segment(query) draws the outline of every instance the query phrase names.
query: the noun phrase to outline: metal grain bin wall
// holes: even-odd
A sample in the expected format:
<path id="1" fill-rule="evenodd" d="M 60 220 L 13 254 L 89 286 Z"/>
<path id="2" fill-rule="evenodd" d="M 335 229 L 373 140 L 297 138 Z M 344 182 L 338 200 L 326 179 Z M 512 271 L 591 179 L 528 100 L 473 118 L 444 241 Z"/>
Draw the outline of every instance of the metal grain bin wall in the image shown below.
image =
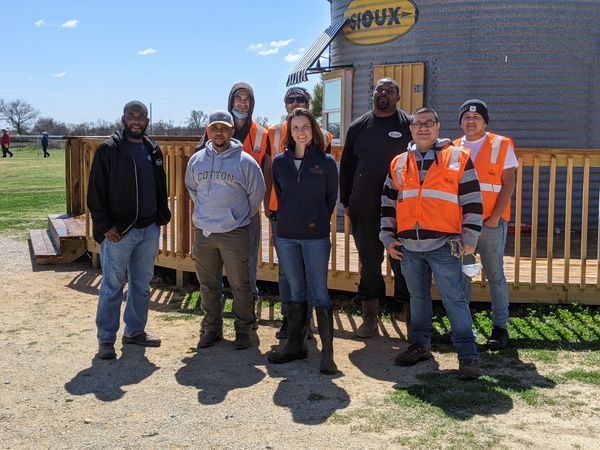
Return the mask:
<path id="1" fill-rule="evenodd" d="M 353 119 L 370 109 L 372 65 L 425 62 L 425 105 L 435 108 L 441 116 L 443 136 L 456 137 L 462 133 L 458 125 L 457 109 L 464 100 L 472 97 L 484 99 L 490 108 L 490 130 L 513 137 L 518 147 L 553 148 L 600 148 L 600 0 L 570 1 L 491 0 L 479 1 L 412 0 L 418 9 L 418 21 L 408 33 L 388 43 L 367 46 L 355 45 L 340 35 L 331 44 L 331 63 L 335 65 L 353 64 L 354 68 Z M 351 0 L 331 0 L 331 18 L 332 24 L 342 19 Z M 526 171 L 524 187 L 525 200 L 530 198 L 531 178 Z M 590 215 L 598 218 L 597 197 L 592 197 Z M 592 187 L 600 185 L 600 173 L 596 170 L 592 175 Z M 562 227 L 562 214 L 557 210 L 557 226 Z M 581 218 L 573 217 L 573 227 L 580 227 Z M 581 202 L 581 191 L 575 194 L 574 203 Z M 564 186 L 564 176 L 558 179 L 557 187 Z M 542 200 L 541 209 L 547 208 L 547 200 Z M 564 198 L 564 187 L 556 195 Z M 530 206 L 526 201 L 523 206 L 526 211 Z"/>

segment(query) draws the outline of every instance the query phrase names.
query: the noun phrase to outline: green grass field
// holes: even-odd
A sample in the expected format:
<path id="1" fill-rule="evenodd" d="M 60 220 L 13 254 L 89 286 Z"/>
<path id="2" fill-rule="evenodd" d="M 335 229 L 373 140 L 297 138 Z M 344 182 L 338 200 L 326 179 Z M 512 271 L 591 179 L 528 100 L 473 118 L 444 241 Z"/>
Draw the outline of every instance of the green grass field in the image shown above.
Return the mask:
<path id="1" fill-rule="evenodd" d="M 0 232 L 7 231 L 22 234 L 25 238 L 27 230 L 35 228 L 46 228 L 47 215 L 53 213 L 66 213 L 64 150 L 60 149 L 50 149 L 51 157 L 43 159 L 41 150 L 33 147 L 13 148 L 14 158 L 0 158 L 0 183 L 2 191 L 0 198 Z"/>

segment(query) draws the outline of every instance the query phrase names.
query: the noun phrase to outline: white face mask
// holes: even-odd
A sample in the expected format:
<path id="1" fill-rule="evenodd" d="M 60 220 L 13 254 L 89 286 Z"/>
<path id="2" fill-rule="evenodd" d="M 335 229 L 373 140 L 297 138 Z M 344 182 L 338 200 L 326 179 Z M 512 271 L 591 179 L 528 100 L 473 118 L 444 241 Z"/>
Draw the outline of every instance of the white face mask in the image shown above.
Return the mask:
<path id="1" fill-rule="evenodd" d="M 236 118 L 241 119 L 245 119 L 248 117 L 248 113 L 241 113 L 234 108 L 232 109 L 232 113 Z"/>

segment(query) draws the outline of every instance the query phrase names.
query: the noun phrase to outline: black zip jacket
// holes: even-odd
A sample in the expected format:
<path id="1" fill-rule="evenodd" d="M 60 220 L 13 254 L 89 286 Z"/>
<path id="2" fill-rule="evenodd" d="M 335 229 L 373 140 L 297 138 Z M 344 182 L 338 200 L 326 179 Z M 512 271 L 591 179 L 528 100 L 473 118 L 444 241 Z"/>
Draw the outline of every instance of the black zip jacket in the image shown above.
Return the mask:
<path id="1" fill-rule="evenodd" d="M 272 176 L 278 203 L 278 209 L 276 213 L 277 227 L 277 237 L 292 239 L 319 239 L 329 237 L 330 229 L 330 219 L 336 204 L 338 189 L 338 175 L 336 163 L 333 157 L 313 147 L 309 147 L 306 152 L 298 171 L 295 166 L 293 153 L 288 150 L 274 158 L 272 168 Z"/>
<path id="2" fill-rule="evenodd" d="M 87 204 L 92 217 L 94 239 L 100 244 L 105 238 L 104 233 L 115 226 L 122 235 L 126 234 L 136 222 L 139 216 L 139 205 L 136 168 L 134 160 L 121 147 L 124 138 L 122 132 L 115 132 L 112 136 L 99 146 L 95 153 L 91 169 L 88 187 Z M 160 226 L 170 222 L 171 215 L 168 206 L 167 196 L 166 177 L 162 152 L 157 144 L 144 135 L 143 140 L 146 148 L 152 159 L 155 175 L 157 194 L 157 203 L 156 224 Z"/>

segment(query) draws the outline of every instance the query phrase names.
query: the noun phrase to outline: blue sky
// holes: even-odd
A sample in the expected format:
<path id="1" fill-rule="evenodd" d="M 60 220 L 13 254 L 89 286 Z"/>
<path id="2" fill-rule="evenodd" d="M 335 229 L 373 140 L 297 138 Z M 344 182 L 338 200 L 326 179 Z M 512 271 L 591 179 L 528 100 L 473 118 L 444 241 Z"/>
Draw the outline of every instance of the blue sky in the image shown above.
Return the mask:
<path id="1" fill-rule="evenodd" d="M 93 0 L 21 1 L 3 2 L 0 30 L 4 63 L 0 76 L 0 98 L 5 100 L 22 99 L 32 104 L 43 116 L 69 123 L 119 119 L 124 103 L 134 98 L 152 104 L 154 120 L 172 120 L 177 125 L 182 124 L 193 108 L 207 112 L 225 107 L 228 93 L 234 82 L 245 81 L 254 87 L 256 98 L 255 115 L 267 116 L 273 124 L 284 112 L 283 98 L 287 76 L 302 55 L 330 23 L 329 2 L 325 0 L 281 1 L 184 1 L 180 0 L 139 2 L 135 1 Z M 311 90 L 319 75 L 312 75 L 304 86 Z"/>

